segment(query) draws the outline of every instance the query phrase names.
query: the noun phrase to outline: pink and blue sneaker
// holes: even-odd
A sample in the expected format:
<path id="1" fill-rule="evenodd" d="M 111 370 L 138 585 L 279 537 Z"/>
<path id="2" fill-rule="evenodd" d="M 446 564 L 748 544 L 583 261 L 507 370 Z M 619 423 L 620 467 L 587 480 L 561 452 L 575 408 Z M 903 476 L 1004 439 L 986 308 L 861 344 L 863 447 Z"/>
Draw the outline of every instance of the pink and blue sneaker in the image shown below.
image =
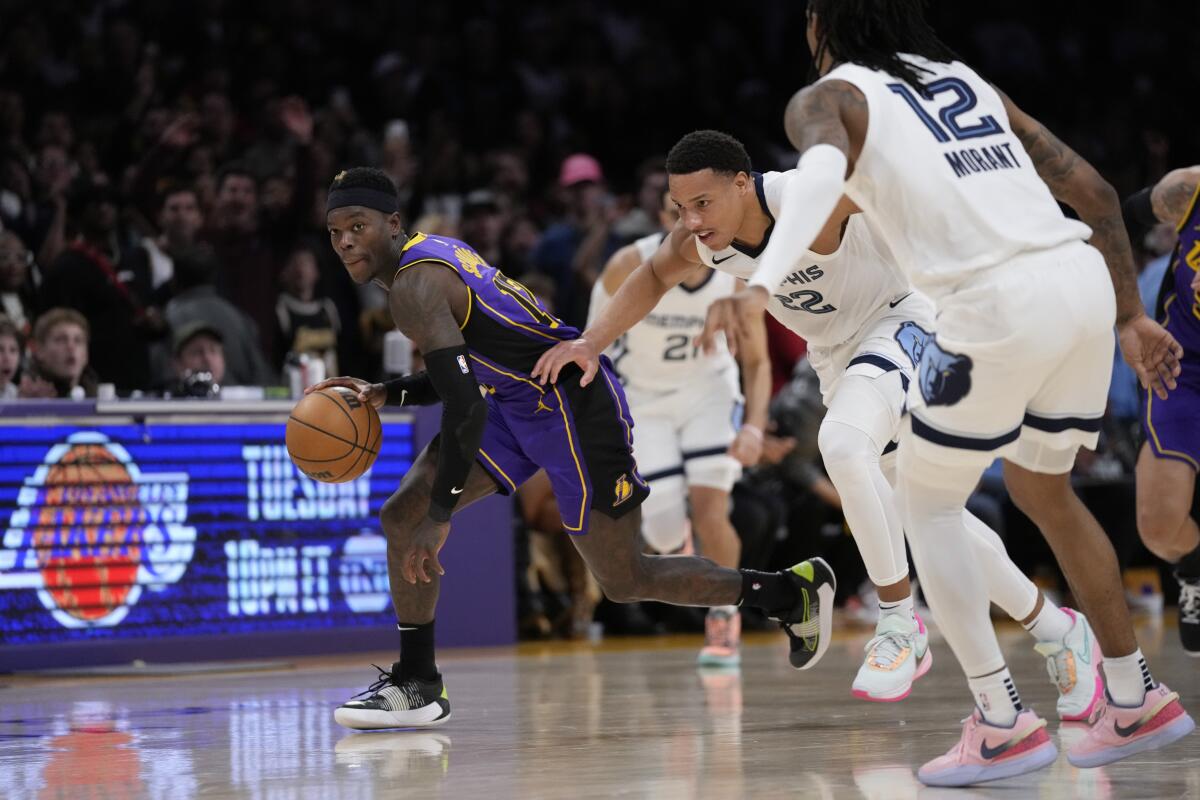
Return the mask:
<path id="1" fill-rule="evenodd" d="M 1068 751 L 1068 762 L 1077 767 L 1095 767 L 1114 762 L 1134 754 L 1163 747 L 1180 739 L 1194 730 L 1196 724 L 1179 702 L 1179 695 L 1160 683 L 1154 689 L 1147 691 L 1141 705 L 1130 707 L 1117 705 L 1107 693 L 1096 720 L 1085 737 Z"/>
<path id="2" fill-rule="evenodd" d="M 997 726 L 986 721 L 976 707 L 971 716 L 964 720 L 961 738 L 952 750 L 920 767 L 917 778 L 928 786 L 957 787 L 1023 775 L 1048 766 L 1056 760 L 1058 751 L 1046 731 L 1046 721 L 1040 718 L 1031 710 L 1024 710 L 1019 714 L 1011 727 Z"/>

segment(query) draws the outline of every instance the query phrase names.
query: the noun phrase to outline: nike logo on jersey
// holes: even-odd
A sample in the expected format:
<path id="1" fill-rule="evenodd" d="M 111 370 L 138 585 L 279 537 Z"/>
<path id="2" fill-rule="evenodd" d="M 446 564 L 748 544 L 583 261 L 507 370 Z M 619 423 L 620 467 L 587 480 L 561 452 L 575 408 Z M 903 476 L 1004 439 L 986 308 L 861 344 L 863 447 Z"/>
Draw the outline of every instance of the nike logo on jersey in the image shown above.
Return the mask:
<path id="1" fill-rule="evenodd" d="M 718 259 L 714 254 L 713 258 L 713 264 L 718 265 L 735 257 L 737 255 L 736 253 L 725 257 L 725 258 Z"/>
<path id="2" fill-rule="evenodd" d="M 461 488 L 452 488 L 449 492 L 453 495 L 457 495 L 462 493 L 463 489 Z"/>
<path id="3" fill-rule="evenodd" d="M 893 301 L 888 304 L 890 308 L 895 308 L 898 304 L 902 302 L 910 296 L 911 296 L 912 292 L 910 292 Z"/>
<path id="4" fill-rule="evenodd" d="M 404 406 L 407 394 L 407 390 L 402 388 L 400 402 L 400 406 Z"/>

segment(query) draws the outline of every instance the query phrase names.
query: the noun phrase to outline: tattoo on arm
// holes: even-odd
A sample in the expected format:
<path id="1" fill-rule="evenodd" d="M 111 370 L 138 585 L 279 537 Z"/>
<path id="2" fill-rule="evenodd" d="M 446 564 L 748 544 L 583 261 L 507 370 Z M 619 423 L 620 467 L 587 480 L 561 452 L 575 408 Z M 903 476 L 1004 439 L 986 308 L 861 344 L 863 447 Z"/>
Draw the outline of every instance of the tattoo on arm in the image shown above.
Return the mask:
<path id="1" fill-rule="evenodd" d="M 1200 165 L 1171 171 L 1156 184 L 1151 192 L 1151 201 L 1154 214 L 1160 221 L 1173 225 L 1180 224 L 1200 184 Z"/>
<path id="2" fill-rule="evenodd" d="M 1145 312 L 1138 292 L 1132 250 L 1122 216 L 1118 197 L 1114 189 L 1092 166 L 1041 124 L 1019 111 L 1005 98 L 1014 131 L 1030 158 L 1038 174 L 1047 185 L 1055 198 L 1074 209 L 1082 221 L 1092 227 L 1093 235 L 1089 242 L 1102 253 L 1109 270 L 1117 300 L 1117 323 L 1121 324 Z"/>
<path id="3" fill-rule="evenodd" d="M 801 153 L 818 144 L 830 144 L 842 150 L 852 164 L 861 148 L 868 117 L 867 99 L 858 88 L 844 81 L 831 80 L 808 87 L 794 95 L 787 107 L 784 117 L 785 128 L 790 141 Z"/>
<path id="4" fill-rule="evenodd" d="M 466 344 L 452 310 L 450 299 L 453 292 L 467 290 L 460 279 L 449 270 L 435 264 L 428 264 L 406 269 L 398 275 L 389 294 L 389 305 L 395 324 L 424 353 Z"/>

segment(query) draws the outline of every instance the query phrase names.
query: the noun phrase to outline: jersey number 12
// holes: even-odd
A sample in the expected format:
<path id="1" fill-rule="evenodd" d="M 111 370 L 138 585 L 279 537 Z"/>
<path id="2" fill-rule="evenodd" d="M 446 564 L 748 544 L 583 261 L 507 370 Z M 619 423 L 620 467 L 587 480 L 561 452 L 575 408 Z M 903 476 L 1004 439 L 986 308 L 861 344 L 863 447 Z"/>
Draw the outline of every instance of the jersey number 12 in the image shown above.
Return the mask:
<path id="1" fill-rule="evenodd" d="M 935 101 L 938 95 L 951 92 L 954 96 L 949 104 L 940 106 L 936 111 L 941 124 L 926 111 L 924 104 L 907 85 L 900 83 L 889 83 L 888 88 L 904 100 L 939 142 L 948 142 L 952 139 L 961 140 L 1003 133 L 1004 129 L 992 115 L 982 115 L 975 124 L 961 124 L 958 118 L 973 109 L 978 101 L 976 94 L 965 81 L 954 77 L 947 77 L 927 83 L 925 102 Z"/>

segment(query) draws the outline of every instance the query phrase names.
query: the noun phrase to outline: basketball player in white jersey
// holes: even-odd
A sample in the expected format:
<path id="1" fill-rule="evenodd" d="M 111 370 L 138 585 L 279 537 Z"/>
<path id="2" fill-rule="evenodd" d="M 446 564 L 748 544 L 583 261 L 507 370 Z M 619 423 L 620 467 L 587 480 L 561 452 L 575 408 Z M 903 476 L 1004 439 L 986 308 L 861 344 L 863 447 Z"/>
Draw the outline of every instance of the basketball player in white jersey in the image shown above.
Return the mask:
<path id="1" fill-rule="evenodd" d="M 695 345 L 710 303 L 745 286 L 729 273 L 706 270 L 695 272 L 663 295 L 653 310 L 605 351 L 621 379 L 638 432 L 635 455 L 643 478 L 652 489 L 643 506 L 642 534 L 650 546 L 662 554 L 684 549 L 690 527 L 702 555 L 723 566 L 738 567 L 741 543 L 729 519 L 730 493 L 743 468 L 759 462 L 770 399 L 770 364 L 762 325 L 743 344 L 736 361 L 721 339 L 710 354 Z M 644 237 L 614 253 L 593 288 L 588 322 L 595 320 L 634 269 L 651 258 L 679 217 L 666 192 L 659 218 L 664 231 Z M 740 615 L 735 605 L 710 608 L 706 618 L 705 641 L 697 662 L 702 666 L 732 666 L 739 663 Z M 738 361 L 745 393 L 745 413 L 738 385 Z"/>
<path id="2" fill-rule="evenodd" d="M 1038 715 L 1022 707 L 988 618 L 988 598 L 978 589 L 985 576 L 964 533 L 962 507 L 984 469 L 997 455 L 1005 458 L 1006 483 L 1015 503 L 1041 528 L 1090 620 L 1105 654 L 1106 697 L 1090 730 L 1067 754 L 1074 766 L 1096 766 L 1175 741 L 1195 728 L 1174 692 L 1154 682 L 1134 638 L 1110 541 L 1071 489 L 1070 472 L 1079 446 L 1094 447 L 1110 378 L 1114 319 L 1124 354 L 1144 385 L 1165 397 L 1178 372 L 1179 346 L 1170 335 L 1145 315 L 1136 290 L 1131 253 L 1115 192 L 1090 166 L 953 55 L 923 20 L 920 0 L 809 0 L 808 39 L 820 81 L 795 95 L 785 115 L 786 132 L 802 156 L 783 197 L 784 217 L 747 290 L 711 309 L 706 334 L 720 329 L 735 338 L 740 325 L 762 313 L 797 253 L 815 241 L 845 192 L 880 231 L 904 273 L 937 304 L 937 334 L 914 351 L 920 362 L 900 440 L 898 502 L 930 606 L 966 674 L 977 707 L 965 723 L 959 744 L 917 773 L 927 785 L 962 785 L 1026 773 L 1052 763 L 1058 754 Z M 1075 208 L 1083 222 L 1066 219 L 1055 199 Z"/>
<path id="3" fill-rule="evenodd" d="M 931 658 L 923 625 L 914 615 L 903 532 L 889 486 L 895 456 L 887 454 L 901 421 L 905 387 L 914 371 L 896 336 L 910 340 L 909 326 L 930 324 L 932 305 L 888 265 L 888 256 L 848 201 L 831 217 L 810 251 L 800 251 L 768 306 L 773 317 L 809 342 L 810 359 L 817 371 L 828 412 L 819 431 L 819 447 L 871 580 L 878 586 L 881 603 L 879 624 L 853 685 L 854 695 L 872 701 L 896 701 L 908 696 L 913 681 L 930 668 Z M 738 140 L 717 131 L 699 131 L 687 135 L 672 149 L 667 162 L 671 196 L 681 211 L 681 220 L 657 251 L 631 274 L 607 308 L 583 334 L 584 343 L 552 348 L 535 367 L 533 376 L 554 380 L 561 366 L 573 361 L 586 371 L 595 369 L 599 350 L 634 325 L 676 284 L 715 269 L 749 277 L 775 234 L 781 199 L 795 172 L 752 174 L 749 157 Z M 1066 719 L 1085 719 L 1097 702 L 1099 679 L 1085 619 L 1045 601 L 1033 584 L 1009 561 L 999 537 L 980 521 L 963 512 L 977 558 L 987 566 L 984 584 L 991 599 L 1033 633 L 1060 690 L 1059 712 Z"/>

